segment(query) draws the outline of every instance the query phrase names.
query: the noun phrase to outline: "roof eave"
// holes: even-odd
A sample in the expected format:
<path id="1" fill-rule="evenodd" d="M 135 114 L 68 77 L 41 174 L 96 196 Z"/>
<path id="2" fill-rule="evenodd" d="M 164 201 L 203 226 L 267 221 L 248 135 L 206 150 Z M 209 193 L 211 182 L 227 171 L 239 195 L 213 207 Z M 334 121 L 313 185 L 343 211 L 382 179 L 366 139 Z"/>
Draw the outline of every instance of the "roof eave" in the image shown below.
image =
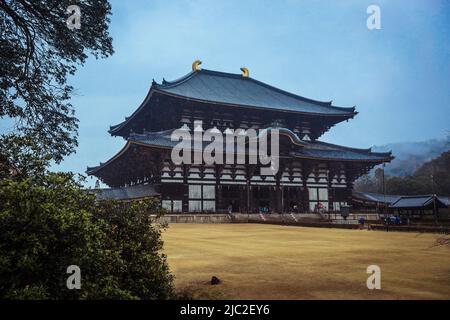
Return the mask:
<path id="1" fill-rule="evenodd" d="M 147 104 L 158 86 L 160 85 L 153 81 L 151 86 L 146 96 L 141 104 L 130 116 L 126 117 L 124 121 L 116 125 L 110 126 L 110 129 L 107 131 L 113 136 L 120 136 L 120 130 L 124 128 Z"/>
<path id="2" fill-rule="evenodd" d="M 298 114 L 313 116 L 332 117 L 343 118 L 342 121 L 353 118 L 357 114 L 356 110 L 348 113 L 336 114 L 309 112 L 297 111 L 293 110 L 279 109 L 267 107 L 261 107 L 257 106 L 236 104 L 200 99 L 176 94 L 169 92 L 156 88 L 154 91 L 164 95 L 185 100 L 198 102 L 201 103 L 218 105 L 229 106 L 238 108 L 242 108 L 263 110 L 267 110 L 276 112 L 280 112 Z"/>

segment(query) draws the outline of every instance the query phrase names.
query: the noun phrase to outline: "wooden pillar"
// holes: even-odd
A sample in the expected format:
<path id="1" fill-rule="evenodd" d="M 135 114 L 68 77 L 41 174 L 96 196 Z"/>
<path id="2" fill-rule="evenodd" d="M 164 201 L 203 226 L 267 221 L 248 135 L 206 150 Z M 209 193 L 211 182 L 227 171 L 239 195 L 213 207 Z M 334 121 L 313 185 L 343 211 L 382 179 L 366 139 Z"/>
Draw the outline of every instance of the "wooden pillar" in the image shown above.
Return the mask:
<path id="1" fill-rule="evenodd" d="M 245 202 L 246 204 L 245 197 L 245 187 L 239 184 L 237 185 L 236 185 L 238 189 L 239 193 L 239 200 L 238 211 L 239 213 L 243 213 L 243 208 L 245 208 Z"/>
<path id="2" fill-rule="evenodd" d="M 270 209 L 272 212 L 276 212 L 277 210 L 277 205 L 276 190 L 276 186 L 271 185 L 267 187 L 270 188 L 270 194 L 269 196 L 270 200 L 269 205 Z"/>
<path id="3" fill-rule="evenodd" d="M 282 194 L 281 189 L 280 180 L 278 177 L 276 182 L 275 197 L 275 211 L 278 213 L 282 213 Z"/>
<path id="4" fill-rule="evenodd" d="M 305 210 L 301 207 L 303 207 L 302 191 L 303 187 L 295 187 L 296 200 L 297 210 L 297 214 L 298 212 L 302 212 Z"/>
<path id="5" fill-rule="evenodd" d="M 188 180 L 189 168 L 191 166 L 183 164 L 183 188 L 182 207 L 182 212 L 186 213 L 189 212 L 189 202 L 188 204 L 189 194 Z"/>
<path id="6" fill-rule="evenodd" d="M 352 165 L 346 165 L 345 169 L 345 173 L 347 197 L 347 204 L 350 205 L 352 199 L 352 195 L 353 185 L 356 175 L 357 170 L 354 170 L 356 169 L 349 167 Z M 356 164 L 353 164 L 353 166 L 356 166 Z"/>
<path id="7" fill-rule="evenodd" d="M 248 165 L 246 169 L 246 209 L 247 213 L 251 213 L 253 211 L 252 209 L 253 205 L 251 180 L 254 174 L 256 167 L 255 165 Z"/>
<path id="8" fill-rule="evenodd" d="M 223 194 L 222 196 L 223 187 L 220 182 L 221 174 L 223 169 L 223 165 L 215 165 L 215 173 L 216 185 L 216 211 L 223 209 L 224 206 L 223 201 Z"/>
<path id="9" fill-rule="evenodd" d="M 278 172 L 275 175 L 276 185 L 275 189 L 276 207 L 276 212 L 281 213 L 283 213 L 283 189 L 282 191 L 283 186 L 281 185 L 281 181 L 283 174 L 284 171 L 286 167 L 286 163 L 280 159 L 279 168 Z"/>
<path id="10" fill-rule="evenodd" d="M 303 212 L 308 212 L 309 210 L 309 194 L 307 185 L 307 181 L 309 176 L 312 171 L 313 168 L 312 163 L 303 160 L 302 165 L 302 171 L 301 169 L 302 175 L 302 184 L 303 188 L 302 197 L 302 202 Z"/>
<path id="11" fill-rule="evenodd" d="M 246 205 L 246 209 L 247 213 L 251 213 L 252 209 L 251 188 L 250 181 L 247 177 L 246 184 Z"/>
<path id="12" fill-rule="evenodd" d="M 334 210 L 335 207 L 334 204 L 336 202 L 335 189 L 333 186 L 333 180 L 336 175 L 339 175 L 340 168 L 336 165 L 332 163 L 328 163 L 328 175 L 327 179 L 329 192 L 328 191 L 329 203 L 329 210 Z"/>
<path id="13" fill-rule="evenodd" d="M 222 185 L 218 184 L 216 184 L 216 212 L 221 211 L 223 207 L 223 203 L 222 198 L 223 200 L 222 193 Z"/>

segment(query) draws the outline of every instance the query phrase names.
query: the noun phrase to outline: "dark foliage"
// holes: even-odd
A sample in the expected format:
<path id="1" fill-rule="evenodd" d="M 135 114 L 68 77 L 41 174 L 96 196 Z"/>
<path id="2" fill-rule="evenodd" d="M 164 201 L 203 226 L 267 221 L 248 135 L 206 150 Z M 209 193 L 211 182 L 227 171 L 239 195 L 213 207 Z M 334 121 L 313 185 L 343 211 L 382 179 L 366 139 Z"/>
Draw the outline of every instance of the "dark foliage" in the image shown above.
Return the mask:
<path id="1" fill-rule="evenodd" d="M 96 203 L 94 194 L 82 189 L 79 183 L 74 180 L 71 174 L 50 174 L 43 176 L 38 183 L 29 178 L 20 181 L 8 179 L 0 180 L 0 298 L 21 299 L 167 299 L 173 296 L 172 279 L 165 257 L 161 252 L 162 247 L 161 232 L 164 226 L 155 224 L 149 213 L 162 213 L 158 200 L 150 200 L 133 203 L 122 203 L 116 202 Z M 81 270 L 81 290 L 69 290 L 66 285 L 67 269 L 69 265 L 78 265 Z"/>
<path id="2" fill-rule="evenodd" d="M 15 134 L 34 139 L 44 158 L 49 157 L 58 163 L 63 157 L 73 152 L 77 144 L 77 120 L 74 115 L 74 110 L 69 100 L 74 89 L 67 84 L 67 77 L 74 74 L 78 65 L 84 64 L 89 54 L 97 58 L 106 57 L 113 53 L 112 40 L 108 34 L 109 16 L 111 12 L 110 4 L 105 0 L 0 0 L 0 118 L 12 118 L 15 122 Z M 69 5 L 79 5 L 81 12 L 81 29 L 70 30 L 65 23 L 70 14 L 66 12 Z M 5 137 L 0 137 L 1 142 Z"/>
<path id="3" fill-rule="evenodd" d="M 450 195 L 450 151 L 446 151 L 436 158 L 422 165 L 413 175 L 402 177 L 393 177 L 385 176 L 386 193 L 400 195 L 414 195 L 427 194 Z M 360 178 L 355 185 L 355 190 L 366 192 L 383 193 L 383 178 L 382 169 L 377 169 L 373 177 L 367 175 Z"/>
<path id="4" fill-rule="evenodd" d="M 19 299 L 165 299 L 173 296 L 172 279 L 162 248 L 161 231 L 165 228 L 151 219 L 150 214 L 161 214 L 160 201 L 150 200 L 133 203 L 107 202 L 97 203 L 92 193 L 82 189 L 81 183 L 70 173 L 49 173 L 47 169 L 51 161 L 59 162 L 67 155 L 73 152 L 77 143 L 77 121 L 70 99 L 74 89 L 67 84 L 68 77 L 74 74 L 78 66 L 83 65 L 90 54 L 99 59 L 113 54 L 112 41 L 108 33 L 109 17 L 111 13 L 110 4 L 105 0 L 0 0 L 0 119 L 14 119 L 15 126 L 12 131 L 0 136 L 0 298 Z M 72 264 L 81 268 L 81 290 L 69 290 L 66 285 L 67 269 Z M 81 11 L 81 29 L 70 30 L 65 23 L 70 14 L 66 11 L 70 5 L 78 5 Z"/>

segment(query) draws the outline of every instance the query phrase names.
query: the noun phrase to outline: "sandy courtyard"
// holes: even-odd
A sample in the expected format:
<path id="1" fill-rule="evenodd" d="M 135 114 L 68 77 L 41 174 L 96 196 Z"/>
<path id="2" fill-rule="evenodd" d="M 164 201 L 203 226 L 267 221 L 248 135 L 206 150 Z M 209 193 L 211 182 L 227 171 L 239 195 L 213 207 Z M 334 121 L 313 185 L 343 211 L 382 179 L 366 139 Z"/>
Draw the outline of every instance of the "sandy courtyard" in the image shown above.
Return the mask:
<path id="1" fill-rule="evenodd" d="M 176 277 L 177 289 L 187 291 L 196 298 L 217 299 L 450 299 L 450 247 L 432 247 L 438 235 L 408 233 L 296 227 L 250 224 L 171 224 L 163 236 L 170 266 Z M 381 269 L 381 290 L 368 290 L 366 286 L 367 275 L 366 268 L 370 265 L 378 265 Z M 213 275 L 218 276 L 224 283 L 213 287 L 207 283 Z"/>

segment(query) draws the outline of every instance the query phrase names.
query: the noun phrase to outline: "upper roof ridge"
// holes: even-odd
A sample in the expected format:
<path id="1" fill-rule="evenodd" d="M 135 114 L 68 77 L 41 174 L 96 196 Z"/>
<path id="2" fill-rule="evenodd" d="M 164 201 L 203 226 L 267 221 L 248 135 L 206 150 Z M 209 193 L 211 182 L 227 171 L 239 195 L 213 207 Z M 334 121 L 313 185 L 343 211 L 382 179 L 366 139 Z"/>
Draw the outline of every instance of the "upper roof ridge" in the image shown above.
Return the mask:
<path id="1" fill-rule="evenodd" d="M 278 92 L 306 102 L 318 104 L 323 106 L 327 106 L 333 108 L 350 112 L 355 112 L 355 106 L 351 107 L 338 107 L 332 105 L 332 100 L 326 101 L 317 100 L 309 98 L 296 94 L 289 92 L 261 81 L 255 79 L 251 77 L 243 77 L 242 74 L 231 73 L 220 71 L 205 69 L 198 70 L 192 71 L 185 75 L 175 80 L 169 81 L 165 79 L 163 80 L 162 84 L 158 84 L 156 88 L 166 89 L 175 87 L 191 79 L 196 75 L 202 74 L 206 74 L 230 78 L 238 79 L 246 81 L 251 81 L 257 84 Z"/>
<path id="2" fill-rule="evenodd" d="M 178 99 L 185 99 L 202 103 L 221 104 L 225 106 L 248 108 L 253 108 L 261 110 L 269 110 L 277 112 L 286 112 L 300 114 L 335 117 L 332 123 L 337 123 L 354 117 L 357 113 L 354 107 L 341 107 L 333 106 L 331 101 L 321 101 L 308 98 L 283 90 L 260 81 L 240 74 L 204 69 L 192 71 L 174 81 L 169 81 L 164 78 L 161 83 L 153 82 L 144 100 L 134 112 L 121 123 L 110 127 L 109 132 L 113 135 L 121 135 L 120 131 L 138 115 L 144 108 L 148 107 L 154 94 L 174 97 Z M 126 133 L 122 132 L 122 135 L 128 135 L 129 129 Z"/>
<path id="3" fill-rule="evenodd" d="M 187 74 L 177 79 L 169 81 L 164 78 L 163 79 L 162 84 L 157 84 L 156 87 L 159 88 L 168 88 L 176 86 L 188 80 L 198 73 L 200 71 L 192 71 Z"/>
<path id="4" fill-rule="evenodd" d="M 357 152 L 371 152 L 371 148 L 357 148 L 344 146 L 330 143 L 322 141 L 316 140 L 314 142 L 310 142 L 310 144 L 319 144 L 326 145 L 334 147 L 338 147 L 340 148 L 349 150 Z"/>

